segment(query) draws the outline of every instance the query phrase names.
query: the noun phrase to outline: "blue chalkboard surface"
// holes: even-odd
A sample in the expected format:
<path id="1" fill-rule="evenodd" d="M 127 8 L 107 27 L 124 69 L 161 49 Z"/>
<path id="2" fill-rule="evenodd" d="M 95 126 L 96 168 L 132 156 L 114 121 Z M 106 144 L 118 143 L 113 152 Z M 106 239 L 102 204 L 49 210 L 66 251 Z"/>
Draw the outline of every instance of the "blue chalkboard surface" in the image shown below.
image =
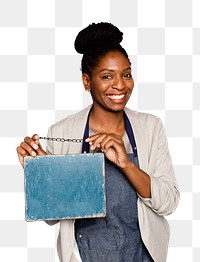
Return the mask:
<path id="1" fill-rule="evenodd" d="M 102 153 L 90 154 L 84 154 L 62 155 L 52 155 L 32 157 L 26 157 L 24 170 L 25 176 L 25 187 L 26 209 L 26 221 L 39 220 L 54 220 L 78 218 L 102 217 L 106 216 L 105 190 L 105 179 L 104 156 Z"/>

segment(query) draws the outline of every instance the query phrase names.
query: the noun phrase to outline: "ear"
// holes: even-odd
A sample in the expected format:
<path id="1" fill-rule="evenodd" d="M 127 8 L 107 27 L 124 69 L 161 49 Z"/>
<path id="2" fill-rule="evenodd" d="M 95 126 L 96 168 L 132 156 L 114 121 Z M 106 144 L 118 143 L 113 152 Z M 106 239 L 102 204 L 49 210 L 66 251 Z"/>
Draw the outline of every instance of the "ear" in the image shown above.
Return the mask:
<path id="1" fill-rule="evenodd" d="M 82 80 L 84 87 L 86 91 L 90 92 L 90 78 L 88 74 L 84 73 L 82 75 Z"/>

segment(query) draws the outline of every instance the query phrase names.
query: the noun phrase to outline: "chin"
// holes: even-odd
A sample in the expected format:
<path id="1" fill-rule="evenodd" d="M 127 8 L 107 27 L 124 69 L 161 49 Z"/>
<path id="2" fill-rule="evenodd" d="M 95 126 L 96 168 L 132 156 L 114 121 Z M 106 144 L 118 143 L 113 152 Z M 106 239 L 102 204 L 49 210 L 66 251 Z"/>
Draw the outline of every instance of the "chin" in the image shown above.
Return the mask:
<path id="1" fill-rule="evenodd" d="M 124 110 L 125 106 L 126 105 L 120 105 L 122 106 L 117 105 L 119 106 L 115 106 L 107 108 L 108 111 L 113 112 L 119 112 Z"/>

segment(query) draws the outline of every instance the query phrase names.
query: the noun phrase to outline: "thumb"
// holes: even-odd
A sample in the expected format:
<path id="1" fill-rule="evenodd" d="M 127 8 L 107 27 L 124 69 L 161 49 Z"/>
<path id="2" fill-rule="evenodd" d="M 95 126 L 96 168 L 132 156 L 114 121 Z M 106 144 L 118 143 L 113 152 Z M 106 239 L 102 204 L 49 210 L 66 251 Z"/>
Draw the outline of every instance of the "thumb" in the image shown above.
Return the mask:
<path id="1" fill-rule="evenodd" d="M 18 152 L 18 158 L 22 167 L 24 168 L 24 157 L 20 154 Z"/>

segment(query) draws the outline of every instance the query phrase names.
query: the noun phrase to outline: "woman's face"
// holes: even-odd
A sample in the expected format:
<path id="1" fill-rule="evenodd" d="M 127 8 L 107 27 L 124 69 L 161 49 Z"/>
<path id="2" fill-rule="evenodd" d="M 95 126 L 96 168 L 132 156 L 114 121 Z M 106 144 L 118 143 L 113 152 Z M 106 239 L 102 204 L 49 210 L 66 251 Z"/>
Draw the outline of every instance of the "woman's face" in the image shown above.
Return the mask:
<path id="1" fill-rule="evenodd" d="M 131 69 L 130 64 L 127 58 L 121 52 L 115 51 L 111 51 L 101 58 L 99 62 L 95 68 L 94 68 L 90 77 L 83 73 L 83 80 L 86 90 L 90 91 L 93 99 L 93 106 L 103 108 L 110 111 L 118 111 L 123 110 L 125 106 L 128 101 L 131 94 L 134 86 L 134 82 L 131 73 Z"/>

